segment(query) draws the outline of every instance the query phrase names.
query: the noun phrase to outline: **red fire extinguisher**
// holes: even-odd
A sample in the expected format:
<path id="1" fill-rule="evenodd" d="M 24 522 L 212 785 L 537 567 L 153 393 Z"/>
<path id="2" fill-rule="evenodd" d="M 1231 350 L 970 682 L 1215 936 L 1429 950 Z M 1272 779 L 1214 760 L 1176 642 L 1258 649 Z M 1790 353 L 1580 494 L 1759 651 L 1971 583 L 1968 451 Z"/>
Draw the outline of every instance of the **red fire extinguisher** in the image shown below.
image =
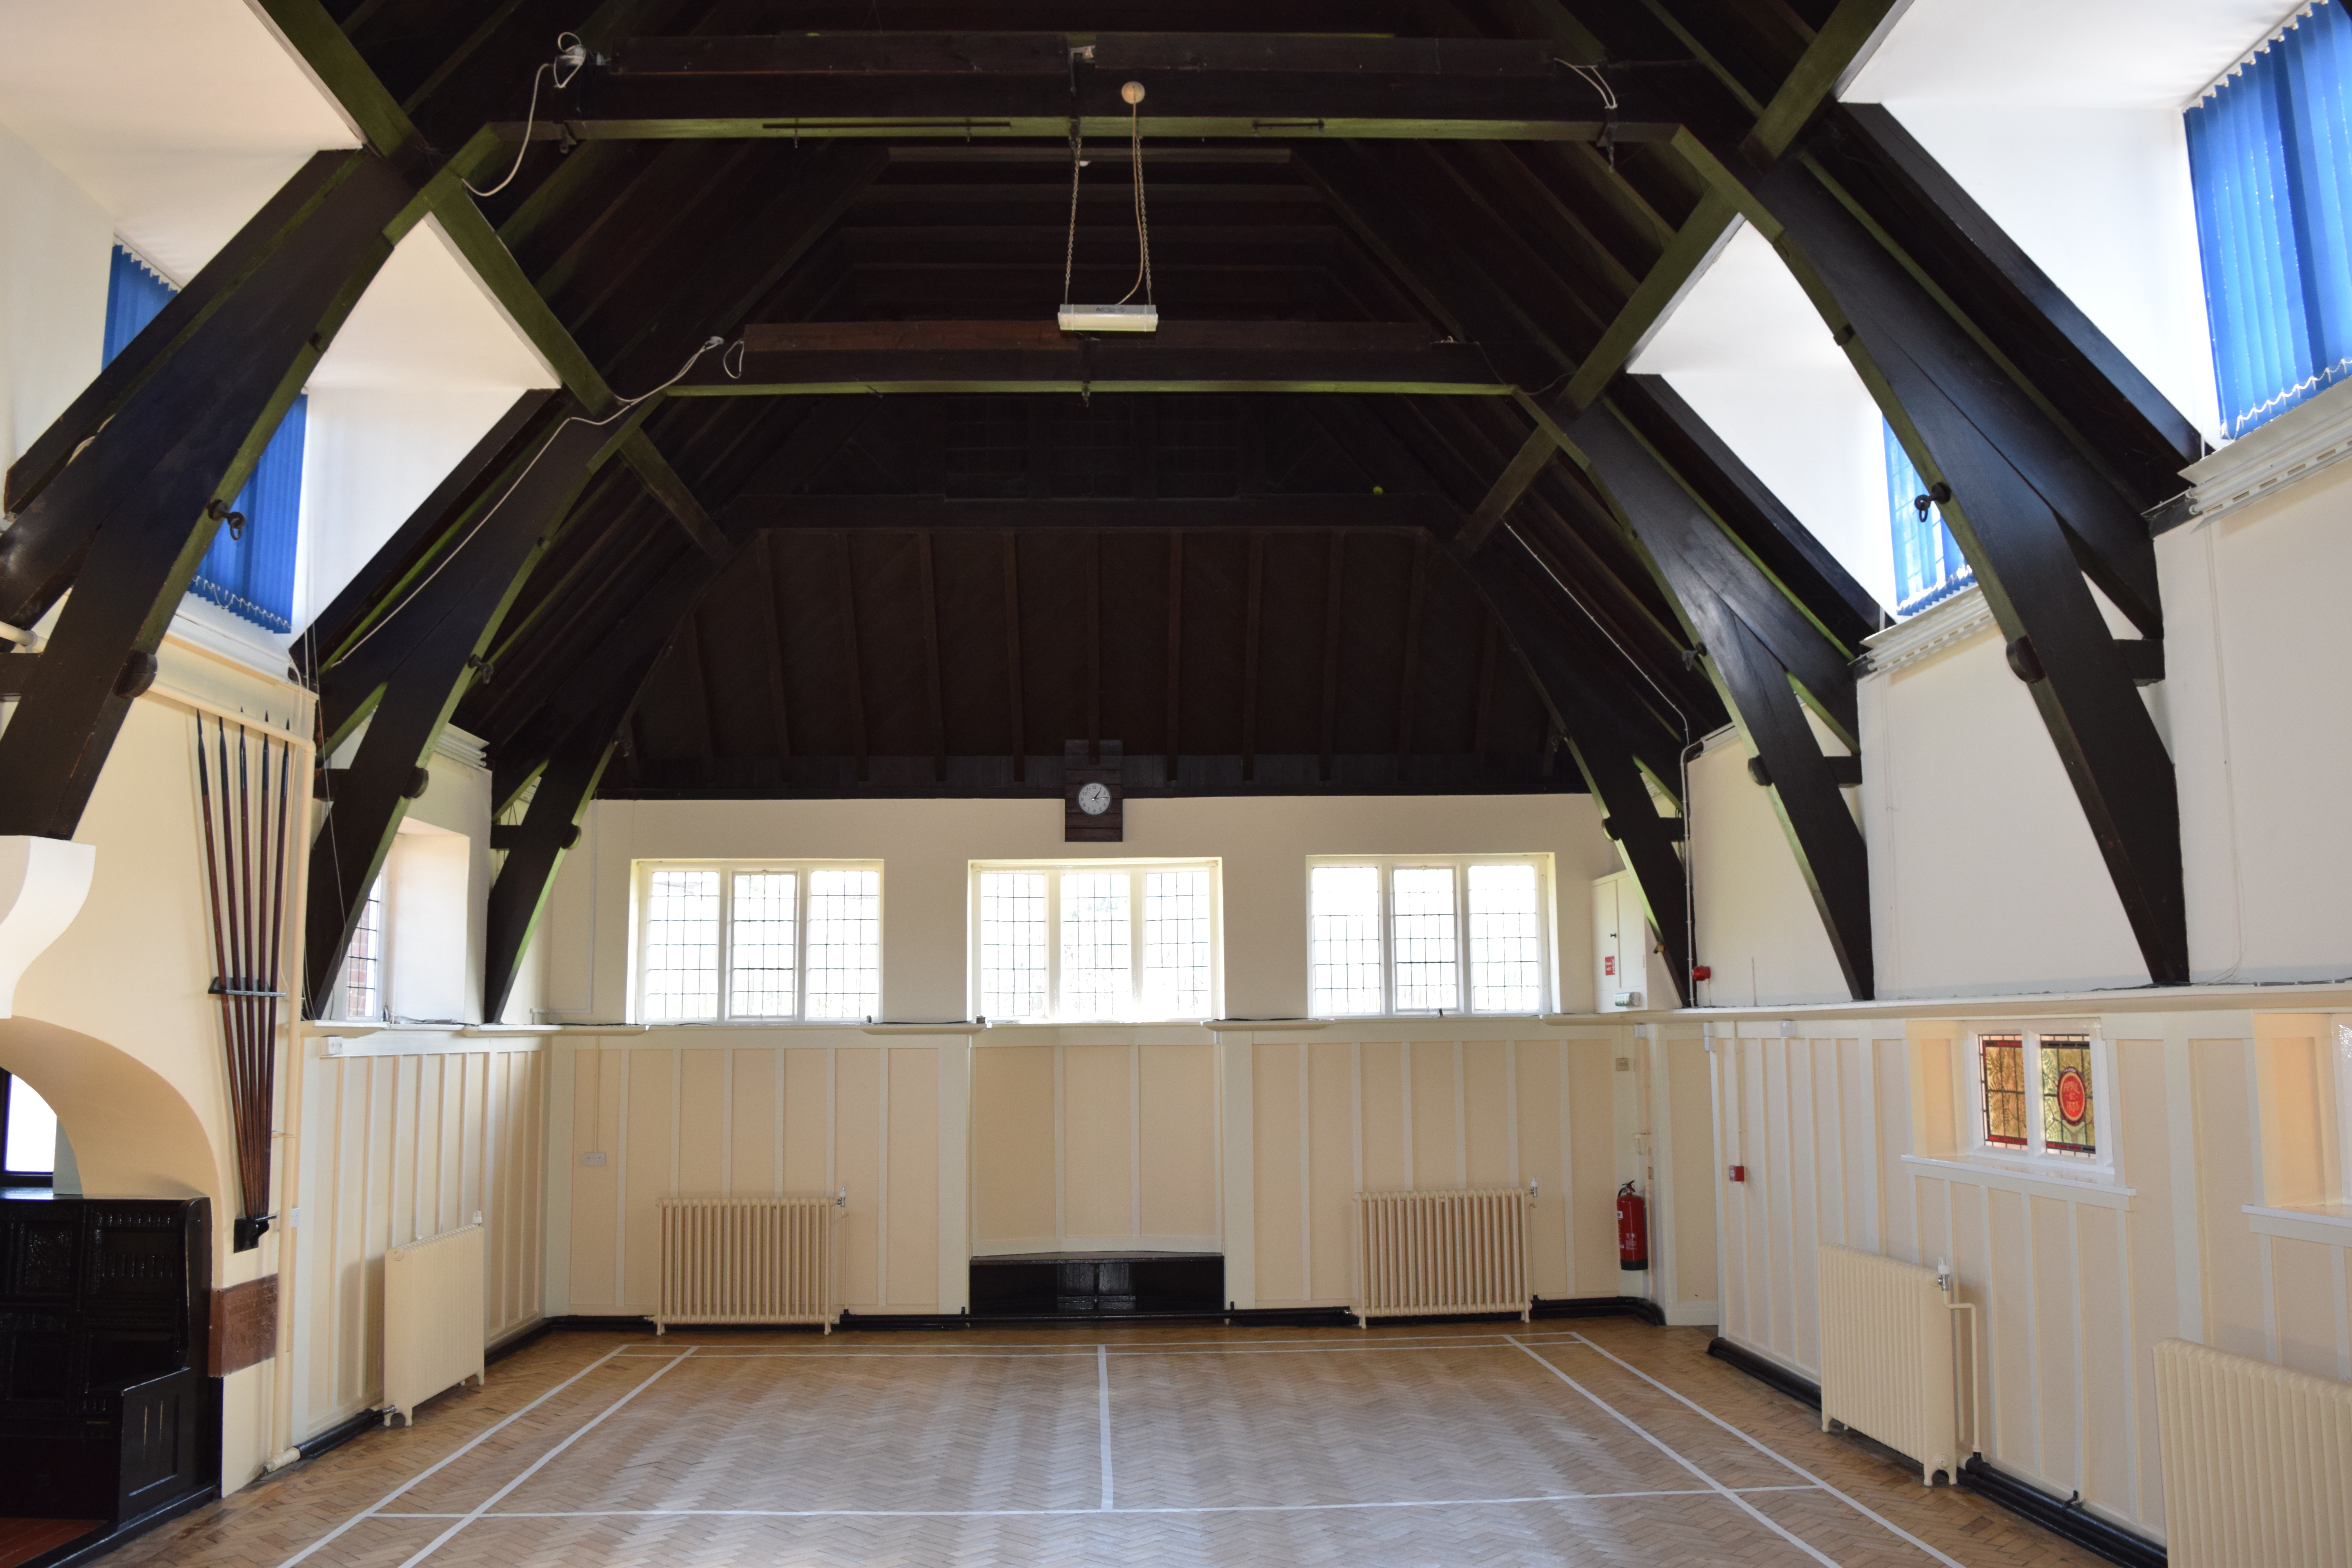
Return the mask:
<path id="1" fill-rule="evenodd" d="M 1621 1271 L 1643 1272 L 1649 1268 L 1645 1202 L 1634 1190 L 1634 1184 L 1630 1180 L 1621 1186 L 1616 1200 L 1617 1228 Z"/>

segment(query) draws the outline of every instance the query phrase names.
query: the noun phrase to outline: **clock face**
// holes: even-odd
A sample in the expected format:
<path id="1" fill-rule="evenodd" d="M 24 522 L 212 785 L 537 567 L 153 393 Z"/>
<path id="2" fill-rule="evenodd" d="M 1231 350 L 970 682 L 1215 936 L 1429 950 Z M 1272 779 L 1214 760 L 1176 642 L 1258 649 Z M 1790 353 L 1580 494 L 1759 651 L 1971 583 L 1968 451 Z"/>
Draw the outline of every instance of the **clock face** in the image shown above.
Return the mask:
<path id="1" fill-rule="evenodd" d="M 1110 792 L 1106 785 L 1098 782 L 1088 782 L 1078 790 L 1076 800 L 1080 811 L 1090 816 L 1100 816 L 1108 810 L 1111 803 Z"/>

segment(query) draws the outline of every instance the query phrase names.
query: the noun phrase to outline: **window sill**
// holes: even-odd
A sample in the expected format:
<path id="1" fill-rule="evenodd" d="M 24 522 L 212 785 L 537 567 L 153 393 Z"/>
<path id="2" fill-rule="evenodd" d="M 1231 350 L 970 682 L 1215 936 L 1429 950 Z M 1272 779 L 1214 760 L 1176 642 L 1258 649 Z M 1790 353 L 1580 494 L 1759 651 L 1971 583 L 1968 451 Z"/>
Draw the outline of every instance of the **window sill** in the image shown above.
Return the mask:
<path id="1" fill-rule="evenodd" d="M 1924 1174 L 1944 1179 L 1964 1179 L 1974 1184 L 2032 1196 L 2044 1196 L 2126 1209 L 2137 1189 L 2116 1183 L 2111 1176 L 2066 1174 L 2045 1166 L 1977 1158 L 1942 1158 L 1906 1154 L 1900 1157 L 1903 1163 Z"/>
<path id="2" fill-rule="evenodd" d="M 2352 1247 L 2352 1205 L 2341 1204 L 2316 1204 L 2306 1205 L 2242 1205 L 2242 1212 L 2249 1216 L 2251 1229 L 2257 1235 L 2308 1242 L 2334 1247 Z"/>

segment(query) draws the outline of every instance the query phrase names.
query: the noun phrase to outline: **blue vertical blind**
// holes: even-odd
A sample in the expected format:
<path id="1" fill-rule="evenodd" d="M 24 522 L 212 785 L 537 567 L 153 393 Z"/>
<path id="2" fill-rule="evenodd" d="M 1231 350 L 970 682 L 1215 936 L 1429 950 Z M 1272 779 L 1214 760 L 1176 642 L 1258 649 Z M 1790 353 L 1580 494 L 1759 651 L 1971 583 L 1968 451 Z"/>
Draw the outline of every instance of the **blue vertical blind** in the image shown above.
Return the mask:
<path id="1" fill-rule="evenodd" d="M 2352 373 L 2352 22 L 2343 0 L 2319 0 L 2207 92 L 2185 117 L 2211 341 L 2224 427 L 2231 438 L 2245 433 Z"/>
<path id="2" fill-rule="evenodd" d="M 279 632 L 290 632 L 308 397 L 297 396 L 230 509 L 247 519 L 236 538 L 224 522 L 198 568 L 188 592 L 259 626 Z M 159 314 L 177 289 L 127 249 L 118 245 L 112 254 L 105 325 L 104 360 L 110 362 Z"/>
<path id="3" fill-rule="evenodd" d="M 1931 502 L 1923 514 L 1917 503 L 1928 489 L 1890 426 L 1883 425 L 1888 498 L 1894 547 L 1898 615 L 1910 615 L 1953 595 L 1973 583 L 1973 572 L 1941 517 L 1940 509 Z"/>

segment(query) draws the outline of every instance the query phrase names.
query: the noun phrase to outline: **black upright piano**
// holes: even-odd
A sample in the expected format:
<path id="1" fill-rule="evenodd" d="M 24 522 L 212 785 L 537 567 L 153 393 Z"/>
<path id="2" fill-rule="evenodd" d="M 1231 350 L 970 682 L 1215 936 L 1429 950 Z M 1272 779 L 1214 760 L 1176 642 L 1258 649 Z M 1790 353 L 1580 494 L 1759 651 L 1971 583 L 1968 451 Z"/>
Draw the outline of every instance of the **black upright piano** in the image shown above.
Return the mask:
<path id="1" fill-rule="evenodd" d="M 40 1188 L 0 1191 L 0 1518 L 90 1521 L 110 1536 L 211 1494 L 218 1483 L 219 1384 L 206 1374 L 212 1250 L 208 1199 L 141 1200 L 57 1195 Z"/>

